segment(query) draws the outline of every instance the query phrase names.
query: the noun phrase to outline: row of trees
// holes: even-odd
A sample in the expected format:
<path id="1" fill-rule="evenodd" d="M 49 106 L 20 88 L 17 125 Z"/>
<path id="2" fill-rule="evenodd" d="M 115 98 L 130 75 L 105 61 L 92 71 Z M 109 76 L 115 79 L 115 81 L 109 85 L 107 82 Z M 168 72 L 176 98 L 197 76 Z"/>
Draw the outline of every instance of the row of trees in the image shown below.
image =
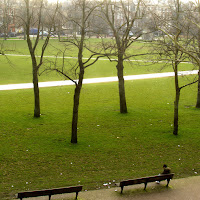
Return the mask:
<path id="1" fill-rule="evenodd" d="M 135 21 L 138 17 L 138 12 L 141 4 L 141 0 L 137 2 L 135 11 L 134 12 L 127 7 L 128 4 L 121 1 L 116 3 L 116 2 L 109 1 L 99 2 L 83 0 L 72 1 L 68 8 L 72 11 L 76 10 L 76 13 L 66 12 L 61 13 L 61 9 L 57 3 L 55 13 L 51 19 L 51 25 L 48 29 L 48 34 L 43 45 L 39 61 L 37 61 L 35 54 L 40 37 L 39 31 L 34 41 L 30 39 L 30 31 L 31 24 L 35 23 L 36 18 L 33 16 L 37 15 L 37 22 L 38 30 L 40 30 L 42 19 L 42 10 L 45 3 L 41 0 L 36 13 L 30 12 L 30 0 L 25 0 L 26 6 L 26 17 L 24 21 L 26 29 L 27 42 L 32 61 L 34 94 L 35 102 L 34 117 L 40 117 L 40 105 L 38 81 L 38 72 L 43 62 L 43 58 L 44 52 L 48 44 L 52 28 L 52 27 L 57 25 L 55 20 L 57 15 L 62 16 L 62 21 L 66 20 L 68 25 L 74 27 L 75 31 L 79 31 L 79 36 L 75 33 L 63 41 L 67 47 L 72 46 L 77 48 L 77 63 L 73 66 L 74 72 L 73 77 L 68 71 L 68 63 L 65 62 L 65 54 L 63 54 L 63 59 L 62 66 L 58 66 L 57 61 L 45 70 L 54 70 L 75 83 L 74 100 L 72 126 L 72 130 L 71 143 L 77 143 L 77 135 L 78 113 L 80 94 L 84 77 L 85 69 L 97 62 L 100 57 L 107 57 L 111 60 L 113 57 L 117 63 L 116 65 L 119 82 L 120 112 L 123 113 L 127 113 L 127 108 L 125 94 L 124 77 L 123 73 L 124 67 L 124 60 L 125 60 L 133 56 L 126 53 L 127 49 L 134 43 L 141 34 L 141 33 L 135 33 L 134 37 L 130 33 L 133 27 Z M 99 43 L 98 50 L 91 49 L 87 44 L 87 37 L 89 33 L 97 31 L 99 33 L 102 27 L 99 29 L 93 22 L 95 17 L 97 20 L 98 15 L 103 21 L 103 23 L 109 25 L 114 37 L 114 41 L 107 43 L 102 37 L 102 43 Z M 83 52 L 86 48 L 91 54 L 86 61 L 83 58 Z M 119 13 L 127 18 L 122 17 L 118 23 L 116 23 Z"/>
<path id="2" fill-rule="evenodd" d="M 179 0 L 174 1 L 169 4 L 164 4 L 160 7 L 143 0 L 132 1 L 130 0 L 122 0 L 116 1 L 106 0 L 102 1 L 78 0 L 71 1 L 65 6 L 57 3 L 55 6 L 51 6 L 51 12 L 45 12 L 48 5 L 42 0 L 24 0 L 25 4 L 25 17 L 19 17 L 19 21 L 25 28 L 27 42 L 32 61 L 33 80 L 35 104 L 34 117 L 40 117 L 40 112 L 38 78 L 39 70 L 44 61 L 43 55 L 49 42 L 51 32 L 57 30 L 59 33 L 67 29 L 70 33 L 69 37 L 62 40 L 68 48 L 72 46 L 77 48 L 77 61 L 73 66 L 73 76 L 69 70 L 69 64 L 65 58 L 65 54 L 66 50 L 63 51 L 63 61 L 60 66 L 56 61 L 46 68 L 46 70 L 54 70 L 75 83 L 71 142 L 77 144 L 77 131 L 79 102 L 85 70 L 97 62 L 99 58 L 106 57 L 111 61 L 116 62 L 116 66 L 118 79 L 120 110 L 121 113 L 128 113 L 126 100 L 124 78 L 124 61 L 143 54 L 134 53 L 127 50 L 131 47 L 133 47 L 135 42 L 143 36 L 148 36 L 147 39 L 151 38 L 151 40 L 157 35 L 156 40 L 151 41 L 152 51 L 144 54 L 149 54 L 158 60 L 170 62 L 174 70 L 176 92 L 174 106 L 174 135 L 178 135 L 178 108 L 181 89 L 198 81 L 198 91 L 196 108 L 200 108 L 200 76 L 195 80 L 183 86 L 179 86 L 178 72 L 180 63 L 184 61 L 191 61 L 196 66 L 200 67 L 200 25 L 199 21 L 200 7 L 199 1 L 195 3 L 182 4 Z M 48 29 L 48 34 L 43 43 L 40 59 L 36 59 L 36 51 L 41 38 L 38 31 L 35 41 L 30 39 L 30 28 L 36 25 L 38 30 L 43 30 L 44 27 Z M 87 42 L 89 36 L 97 36 L 101 38 L 97 48 L 91 48 Z M 91 53 L 87 60 L 83 60 L 83 53 L 84 49 Z M 105 35 L 110 35 L 113 37 L 108 40 L 104 39 Z"/>

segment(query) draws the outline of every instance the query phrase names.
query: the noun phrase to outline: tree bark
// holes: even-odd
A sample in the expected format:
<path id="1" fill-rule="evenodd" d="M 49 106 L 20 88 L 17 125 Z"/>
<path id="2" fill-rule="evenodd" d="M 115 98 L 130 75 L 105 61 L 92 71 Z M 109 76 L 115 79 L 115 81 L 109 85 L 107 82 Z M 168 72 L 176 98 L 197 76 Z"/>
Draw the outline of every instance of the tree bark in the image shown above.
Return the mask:
<path id="1" fill-rule="evenodd" d="M 32 61 L 32 67 L 33 83 L 34 99 L 34 117 L 38 118 L 39 116 L 40 118 L 40 100 L 39 93 L 38 76 L 38 68 L 36 58 L 33 50 L 31 41 L 29 35 L 27 35 L 27 42 Z"/>
<path id="2" fill-rule="evenodd" d="M 199 65 L 198 79 L 198 84 L 197 93 L 197 97 L 196 108 L 200 108 L 200 67 Z M 198 56 L 199 60 L 200 58 L 200 30 L 198 30 L 198 37 L 197 35 L 198 39 L 198 51 L 199 49 Z M 200 9 L 200 7 L 198 8 Z M 199 11 L 200 14 L 200 10 Z"/>
<path id="3" fill-rule="evenodd" d="M 200 71 L 199 69 L 198 76 L 198 86 L 197 99 L 196 108 L 200 108 Z"/>
<path id="4" fill-rule="evenodd" d="M 179 64 L 175 63 L 175 70 L 174 68 L 175 76 L 175 90 L 176 92 L 174 104 L 174 128 L 173 133 L 174 135 L 178 135 L 178 121 L 179 115 L 178 117 L 179 107 L 180 91 L 178 79 L 178 65 Z"/>
<path id="5" fill-rule="evenodd" d="M 37 65 L 35 66 L 33 66 L 33 82 L 34 98 L 34 117 L 38 117 L 36 118 L 40 117 L 40 98 L 39 93 L 38 78 L 38 74 Z"/>
<path id="6" fill-rule="evenodd" d="M 77 85 L 76 86 L 74 94 L 74 99 L 73 112 L 72 125 L 71 142 L 72 143 L 77 143 L 77 133 L 78 115 L 79 107 L 80 95 L 82 87 L 82 84 L 84 76 L 84 68 L 80 70 L 79 79 L 79 81 Z"/>
<path id="7" fill-rule="evenodd" d="M 118 82 L 119 92 L 120 108 L 120 113 L 127 113 L 127 107 L 126 103 L 125 90 L 124 78 L 123 73 L 124 68 L 123 63 L 123 59 L 119 57 L 118 59 L 118 63 L 116 67 L 117 67 Z"/>
<path id="8" fill-rule="evenodd" d="M 179 115 L 178 117 L 179 106 L 180 92 L 179 88 L 176 92 L 176 95 L 174 103 L 174 128 L 173 133 L 174 135 L 178 135 L 178 121 Z"/>
<path id="9" fill-rule="evenodd" d="M 80 42 L 78 46 L 79 50 L 78 55 L 78 61 L 80 72 L 79 70 L 79 75 L 78 84 L 76 84 L 76 86 L 74 94 L 74 102 L 73 111 L 72 128 L 71 139 L 71 143 L 77 143 L 77 133 L 78 115 L 79 108 L 80 94 L 81 92 L 84 75 L 84 71 L 83 56 L 83 47 L 85 36 L 86 21 L 85 19 L 86 15 L 85 10 L 86 9 L 85 0 L 82 3 L 82 10 L 81 27 L 81 37 Z"/>

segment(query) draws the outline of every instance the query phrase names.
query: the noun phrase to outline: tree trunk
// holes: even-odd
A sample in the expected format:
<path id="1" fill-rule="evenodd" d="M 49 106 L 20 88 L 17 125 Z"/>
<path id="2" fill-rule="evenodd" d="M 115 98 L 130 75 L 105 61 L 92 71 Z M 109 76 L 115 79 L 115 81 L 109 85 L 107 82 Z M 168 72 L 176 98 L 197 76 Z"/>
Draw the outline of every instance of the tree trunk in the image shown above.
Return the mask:
<path id="1" fill-rule="evenodd" d="M 198 86 L 197 99 L 196 108 L 200 108 L 200 71 L 199 69 L 198 76 Z"/>
<path id="2" fill-rule="evenodd" d="M 44 32 L 43 34 L 44 30 L 43 21 L 42 23 L 42 32 L 41 30 L 42 34 L 41 38 L 43 41 L 44 37 Z M 38 31 L 39 31 L 39 30 L 38 29 Z"/>
<path id="3" fill-rule="evenodd" d="M 174 104 L 174 128 L 173 133 L 174 135 L 178 135 L 178 117 L 179 117 L 178 115 L 179 107 L 180 91 L 178 79 L 178 65 L 176 62 L 175 67 L 175 86 L 176 94 Z"/>
<path id="4" fill-rule="evenodd" d="M 58 33 L 58 39 L 60 42 L 61 36 L 61 24 L 59 19 Z"/>
<path id="5" fill-rule="evenodd" d="M 179 115 L 178 117 L 179 105 L 180 93 L 180 89 L 178 88 L 177 92 L 176 90 L 176 95 L 174 103 L 174 128 L 173 133 L 174 135 L 178 135 L 178 119 Z"/>
<path id="6" fill-rule="evenodd" d="M 199 65 L 198 79 L 198 86 L 197 97 L 196 108 L 200 108 L 200 67 Z M 198 42 L 197 40 L 198 44 L 198 51 L 199 49 L 198 56 L 199 60 L 200 58 L 200 30 L 198 30 L 198 36 L 197 34 Z M 200 5 L 198 1 L 199 14 L 200 12 Z"/>
<path id="7" fill-rule="evenodd" d="M 24 29 L 24 40 L 26 40 L 26 31 Z"/>
<path id="8" fill-rule="evenodd" d="M 72 128 L 71 139 L 71 143 L 77 143 L 77 134 L 78 116 L 79 104 L 81 89 L 82 89 L 82 85 L 84 74 L 84 69 L 82 69 L 81 71 L 80 69 L 79 80 L 79 81 L 77 85 L 76 86 L 74 93 L 74 100 L 73 111 Z"/>
<path id="9" fill-rule="evenodd" d="M 38 79 L 38 75 L 36 67 L 38 66 L 33 66 L 33 85 L 34 89 L 33 87 L 34 93 L 34 117 L 38 117 L 36 118 L 40 117 L 40 101 L 39 92 Z"/>
<path id="10" fill-rule="evenodd" d="M 124 83 L 123 68 L 124 70 L 123 62 L 122 58 L 118 58 L 117 70 L 118 80 L 119 93 L 120 105 L 120 113 L 127 113 L 126 97 L 125 96 L 125 87 Z"/>
<path id="11" fill-rule="evenodd" d="M 8 35 L 8 31 L 6 27 L 7 26 L 9 25 L 5 24 L 4 27 L 5 25 L 4 30 L 4 40 L 7 40 Z"/>

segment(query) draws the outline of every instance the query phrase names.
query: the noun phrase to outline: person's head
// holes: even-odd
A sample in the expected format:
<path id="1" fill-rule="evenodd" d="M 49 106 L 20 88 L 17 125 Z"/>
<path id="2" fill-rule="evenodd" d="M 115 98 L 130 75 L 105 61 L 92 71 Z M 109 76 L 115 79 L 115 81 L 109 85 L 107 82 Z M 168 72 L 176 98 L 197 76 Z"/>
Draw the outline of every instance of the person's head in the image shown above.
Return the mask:
<path id="1" fill-rule="evenodd" d="M 163 168 L 167 168 L 167 165 L 165 164 L 164 163 Z"/>

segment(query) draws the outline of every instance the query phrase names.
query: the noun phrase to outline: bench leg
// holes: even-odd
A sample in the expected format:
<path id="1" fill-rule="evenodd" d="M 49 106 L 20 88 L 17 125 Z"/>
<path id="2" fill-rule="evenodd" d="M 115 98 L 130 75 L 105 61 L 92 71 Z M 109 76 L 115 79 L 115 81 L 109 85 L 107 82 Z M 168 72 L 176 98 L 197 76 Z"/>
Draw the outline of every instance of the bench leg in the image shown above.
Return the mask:
<path id="1" fill-rule="evenodd" d="M 79 198 L 78 197 L 78 192 L 76 192 L 76 196 L 75 199 Z"/>
<path id="2" fill-rule="evenodd" d="M 144 190 L 146 190 L 147 184 L 147 182 L 143 184 L 145 184 Z"/>
<path id="3" fill-rule="evenodd" d="M 121 186 L 121 195 L 123 192 L 123 187 L 125 186 Z"/>
<path id="4" fill-rule="evenodd" d="M 51 200 L 51 195 L 49 195 L 49 200 Z"/>
<path id="5" fill-rule="evenodd" d="M 170 180 L 171 179 L 167 179 L 167 183 L 166 187 L 168 187 Z"/>

